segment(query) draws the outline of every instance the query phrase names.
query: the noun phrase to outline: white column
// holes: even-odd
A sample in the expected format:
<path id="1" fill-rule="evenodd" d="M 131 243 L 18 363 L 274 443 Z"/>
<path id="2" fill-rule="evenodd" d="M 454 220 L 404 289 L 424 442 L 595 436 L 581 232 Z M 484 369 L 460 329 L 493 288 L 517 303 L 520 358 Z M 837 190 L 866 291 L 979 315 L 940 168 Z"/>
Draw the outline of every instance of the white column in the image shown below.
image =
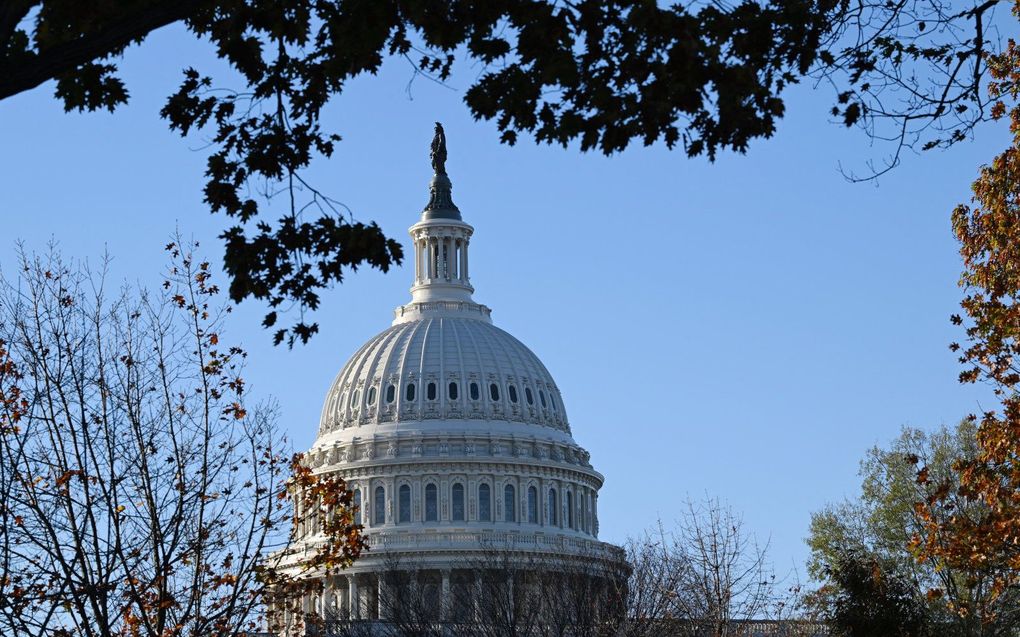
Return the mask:
<path id="1" fill-rule="evenodd" d="M 473 619 L 476 624 L 481 622 L 481 596 L 482 590 L 480 574 L 476 570 L 474 573 L 474 580 L 472 600 L 473 612 Z"/>
<path id="2" fill-rule="evenodd" d="M 428 278 L 436 278 L 436 241 L 430 236 L 424 239 L 427 243 L 428 249 Z"/>
<path id="3" fill-rule="evenodd" d="M 557 493 L 557 500 L 556 504 L 557 510 L 557 526 L 562 529 L 566 527 L 566 516 L 564 512 L 566 505 L 565 488 L 562 482 L 557 481 L 556 485 Z"/>
<path id="4" fill-rule="evenodd" d="M 349 600 L 348 605 L 350 619 L 360 619 L 360 606 L 359 593 L 357 583 L 356 576 L 352 575 L 347 575 L 348 585 L 348 596 Z"/>
<path id="5" fill-rule="evenodd" d="M 450 569 L 442 569 L 441 574 L 442 580 L 440 606 L 440 617 L 441 621 L 449 620 L 451 615 L 450 610 L 450 577 L 451 573 Z"/>
<path id="6" fill-rule="evenodd" d="M 433 258 L 431 237 L 425 236 L 424 243 L 426 257 L 425 270 L 425 279 L 432 279 L 432 270 Z"/>
<path id="7" fill-rule="evenodd" d="M 422 259 L 420 246 L 421 244 L 420 240 L 415 239 L 414 245 L 415 273 L 415 283 L 418 284 L 421 282 L 421 263 Z"/>
<path id="8" fill-rule="evenodd" d="M 335 607 L 336 602 L 335 595 L 334 576 L 327 576 L 324 581 L 324 585 L 323 598 L 321 604 L 322 620 L 332 620 L 337 618 Z"/>
<path id="9" fill-rule="evenodd" d="M 396 510 L 395 512 L 397 498 L 395 478 L 391 478 L 387 481 L 386 490 L 386 503 L 385 512 L 386 522 L 390 524 L 396 524 Z"/>
<path id="10" fill-rule="evenodd" d="M 468 265 L 468 240 L 465 238 L 463 241 L 462 260 L 461 271 L 461 279 L 467 284 L 469 280 Z"/>
<path id="11" fill-rule="evenodd" d="M 514 593 L 515 595 L 513 575 L 512 573 L 508 573 L 506 577 L 507 595 L 507 601 L 511 609 L 512 608 L 516 608 L 514 601 Z"/>
<path id="12" fill-rule="evenodd" d="M 420 240 L 421 277 L 423 282 L 428 279 L 429 247 L 427 239 L 424 238 Z"/>

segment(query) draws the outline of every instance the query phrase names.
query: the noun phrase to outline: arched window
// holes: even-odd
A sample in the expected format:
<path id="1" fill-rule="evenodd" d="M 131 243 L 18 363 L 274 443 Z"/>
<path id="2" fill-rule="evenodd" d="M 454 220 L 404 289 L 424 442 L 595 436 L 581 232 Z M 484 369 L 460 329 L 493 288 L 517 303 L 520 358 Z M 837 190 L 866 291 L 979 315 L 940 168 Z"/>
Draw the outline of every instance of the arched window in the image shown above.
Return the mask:
<path id="1" fill-rule="evenodd" d="M 471 400 L 479 400 L 480 396 L 480 392 L 478 383 L 472 382 L 469 387 L 469 393 Z"/>
<path id="2" fill-rule="evenodd" d="M 453 521 L 464 521 L 465 517 L 465 508 L 464 485 L 460 483 L 455 483 L 452 487 L 452 506 L 451 508 Z"/>
<path id="3" fill-rule="evenodd" d="M 398 523 L 409 523 L 411 520 L 411 499 L 410 486 L 405 484 L 400 487 L 398 493 L 398 506 L 399 512 Z"/>
<path id="4" fill-rule="evenodd" d="M 425 486 L 425 522 L 434 522 L 438 521 L 438 506 L 437 487 L 433 482 Z"/>
<path id="5" fill-rule="evenodd" d="M 495 383 L 490 383 L 490 397 L 492 401 L 499 401 L 499 386 Z"/>
<path id="6" fill-rule="evenodd" d="M 566 518 L 567 527 L 574 530 L 574 522 L 573 499 L 572 492 L 568 490 L 565 494 L 565 500 L 567 511 L 567 520 Z"/>
<path id="7" fill-rule="evenodd" d="M 436 400 L 437 394 L 437 386 L 435 382 L 429 382 L 427 385 L 427 399 L 431 401 Z"/>
<path id="8" fill-rule="evenodd" d="M 355 489 L 353 493 L 353 503 L 355 508 L 354 515 L 354 520 L 355 524 L 362 524 L 362 515 L 361 506 L 362 502 L 361 489 Z"/>
<path id="9" fill-rule="evenodd" d="M 558 524 L 557 517 L 557 494 L 556 490 L 551 488 L 549 491 L 548 503 L 549 513 L 549 524 L 554 526 Z"/>
<path id="10" fill-rule="evenodd" d="M 504 494 L 504 521 L 509 522 L 516 522 L 516 506 L 515 490 L 513 485 L 505 485 Z"/>
<path id="11" fill-rule="evenodd" d="M 532 391 L 529 387 L 525 387 L 525 394 L 526 400 L 528 405 L 534 405 L 534 399 Z"/>
<path id="12" fill-rule="evenodd" d="M 415 400 L 415 383 L 410 383 L 406 386 L 405 393 L 405 400 L 409 402 Z"/>
<path id="13" fill-rule="evenodd" d="M 395 394 L 396 392 L 395 385 L 389 384 L 386 390 L 386 394 L 385 398 L 387 403 L 393 403 L 395 399 Z"/>
<path id="14" fill-rule="evenodd" d="M 457 400 L 459 392 L 458 390 L 458 386 L 456 382 L 450 382 L 448 386 L 448 396 L 450 400 Z"/>
<path id="15" fill-rule="evenodd" d="M 536 487 L 532 486 L 528 488 L 527 495 L 527 508 L 528 522 L 535 524 L 539 523 L 538 516 L 538 496 Z"/>
<path id="16" fill-rule="evenodd" d="M 508 387 L 508 395 L 511 402 L 516 404 L 518 401 L 518 395 L 517 390 L 515 385 L 511 384 Z"/>
<path id="17" fill-rule="evenodd" d="M 479 486 L 478 491 L 479 513 L 479 521 L 483 521 L 487 522 L 491 520 L 490 486 L 484 483 Z"/>
<path id="18" fill-rule="evenodd" d="M 547 404 L 545 395 L 544 391 L 540 390 L 539 391 L 539 396 L 541 404 L 543 408 L 547 407 Z"/>
<path id="19" fill-rule="evenodd" d="M 376 389 L 374 386 L 369 388 L 367 395 L 367 402 L 369 406 L 375 405 L 376 395 Z"/>
<path id="20" fill-rule="evenodd" d="M 375 488 L 374 503 L 374 515 L 373 524 L 377 525 L 381 525 L 385 523 L 385 490 L 383 486 L 379 486 Z"/>

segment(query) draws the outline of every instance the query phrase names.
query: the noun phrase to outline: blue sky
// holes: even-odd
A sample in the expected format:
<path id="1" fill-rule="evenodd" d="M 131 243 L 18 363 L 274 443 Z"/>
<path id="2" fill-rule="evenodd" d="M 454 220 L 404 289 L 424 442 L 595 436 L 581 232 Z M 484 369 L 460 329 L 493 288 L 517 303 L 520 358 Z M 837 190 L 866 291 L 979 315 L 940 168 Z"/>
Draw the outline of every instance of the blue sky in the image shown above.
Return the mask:
<path id="1" fill-rule="evenodd" d="M 801 85 L 788 93 L 788 113 L 775 139 L 754 143 L 746 156 L 723 154 L 714 164 L 659 147 L 635 147 L 611 158 L 521 141 L 514 149 L 500 144 L 494 125 L 474 122 L 460 99 L 476 70 L 469 69 L 445 88 L 420 78 L 407 90 L 411 73 L 405 61 L 389 61 L 379 76 L 355 79 L 324 117 L 344 138 L 334 159 L 317 162 L 307 173 L 312 183 L 408 245 L 406 232 L 426 202 L 432 122 L 440 119 L 447 129 L 454 199 L 476 231 L 470 259 L 477 300 L 493 308 L 493 321 L 534 349 L 561 387 L 576 440 L 591 451 L 593 465 L 607 477 L 600 499 L 602 539 L 620 541 L 662 519 L 667 525 L 681 513 L 685 497 L 718 496 L 743 513 L 747 527 L 770 542 L 778 570 L 802 569 L 809 513 L 858 490 L 857 464 L 868 447 L 890 441 L 904 425 L 932 428 L 990 404 L 987 392 L 955 382 L 959 369 L 946 345 L 963 336 L 947 319 L 958 308 L 960 264 L 948 221 L 952 206 L 966 199 L 978 167 L 1008 142 L 1002 127 L 984 126 L 973 140 L 947 152 L 912 155 L 878 183 L 848 184 L 837 166 L 859 167 L 882 152 L 858 132 L 828 122 L 829 91 Z M 49 86 L 0 102 L 0 211 L 6 227 L 0 245 L 0 267 L 11 268 L 17 239 L 38 250 L 54 238 L 67 256 L 97 258 L 106 249 L 114 257 L 113 276 L 154 286 L 164 263 L 162 248 L 176 228 L 198 239 L 212 261 L 219 260 L 222 219 L 209 214 L 200 201 L 205 155 L 201 136 L 183 141 L 168 131 L 157 112 L 187 65 L 216 65 L 209 51 L 180 29 L 169 28 L 128 52 L 122 66 L 133 101 L 115 114 L 64 114 Z M 307 347 L 275 348 L 259 325 L 263 307 L 245 302 L 233 316 L 228 333 L 251 352 L 248 379 L 258 393 L 275 397 L 296 448 L 307 448 L 314 438 L 323 397 L 335 374 L 360 344 L 389 325 L 392 309 L 407 300 L 412 273 L 407 265 L 386 275 L 363 270 L 326 295 L 317 319 L 323 331 Z"/>

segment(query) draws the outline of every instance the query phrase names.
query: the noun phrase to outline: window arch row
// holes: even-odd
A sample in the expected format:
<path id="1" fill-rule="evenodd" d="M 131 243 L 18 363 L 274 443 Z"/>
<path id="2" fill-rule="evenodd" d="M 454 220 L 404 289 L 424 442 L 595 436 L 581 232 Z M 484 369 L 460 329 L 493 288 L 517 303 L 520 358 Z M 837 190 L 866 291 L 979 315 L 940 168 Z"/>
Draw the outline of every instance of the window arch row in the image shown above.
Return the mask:
<path id="1" fill-rule="evenodd" d="M 388 486 L 374 481 L 370 483 L 352 483 L 353 503 L 357 510 L 354 515 L 354 521 L 371 527 L 387 524 L 476 522 L 481 523 L 513 523 L 557 527 L 594 535 L 597 525 L 593 490 L 584 485 L 571 481 L 523 481 L 518 477 L 491 475 L 469 480 L 469 476 L 458 476 L 443 483 L 439 476 L 397 477 Z M 299 515 L 304 533 L 315 533 L 321 523 L 310 515 Z"/>

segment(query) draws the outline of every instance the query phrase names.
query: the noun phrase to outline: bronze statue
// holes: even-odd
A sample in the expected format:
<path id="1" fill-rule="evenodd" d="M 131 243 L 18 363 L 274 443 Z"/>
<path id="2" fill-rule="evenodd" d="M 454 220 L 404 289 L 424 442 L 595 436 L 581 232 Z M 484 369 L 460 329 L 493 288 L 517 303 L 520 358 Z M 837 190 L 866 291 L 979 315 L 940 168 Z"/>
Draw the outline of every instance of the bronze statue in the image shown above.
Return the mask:
<path id="1" fill-rule="evenodd" d="M 432 166 L 436 175 L 446 175 L 445 163 L 447 158 L 446 141 L 445 132 L 440 122 L 435 122 L 435 134 L 431 146 L 431 150 L 430 154 Z"/>

